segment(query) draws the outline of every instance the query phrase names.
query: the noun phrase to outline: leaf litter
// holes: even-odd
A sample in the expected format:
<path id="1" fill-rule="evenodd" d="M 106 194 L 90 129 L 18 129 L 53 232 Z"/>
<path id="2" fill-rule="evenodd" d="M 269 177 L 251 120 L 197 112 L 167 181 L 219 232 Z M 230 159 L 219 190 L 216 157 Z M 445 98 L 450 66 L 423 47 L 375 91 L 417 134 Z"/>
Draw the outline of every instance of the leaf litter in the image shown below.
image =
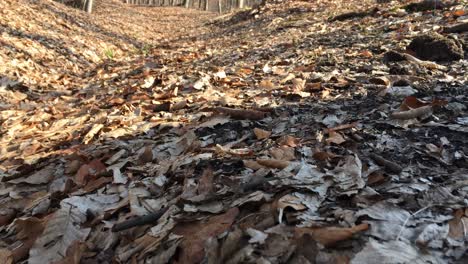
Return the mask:
<path id="1" fill-rule="evenodd" d="M 97 1 L 95 14 L 90 17 L 51 1 L 7 0 L 0 2 L 0 42 L 0 114 L 1 240 L 0 258 L 2 263 L 374 263 L 463 263 L 467 262 L 468 184 L 467 59 L 466 5 L 453 1 L 380 1 L 268 1 L 256 7 L 221 16 L 183 8 L 148 8 L 128 5 L 112 0 Z"/>

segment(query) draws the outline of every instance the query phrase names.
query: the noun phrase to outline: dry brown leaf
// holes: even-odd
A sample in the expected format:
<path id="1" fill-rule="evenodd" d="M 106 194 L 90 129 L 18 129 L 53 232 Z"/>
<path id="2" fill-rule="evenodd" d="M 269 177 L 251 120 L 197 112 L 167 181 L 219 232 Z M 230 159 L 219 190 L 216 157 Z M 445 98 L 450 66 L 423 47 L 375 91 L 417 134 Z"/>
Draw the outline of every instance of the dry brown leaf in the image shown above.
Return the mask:
<path id="1" fill-rule="evenodd" d="M 306 83 L 305 87 L 305 91 L 308 92 L 313 92 L 318 91 L 322 89 L 322 84 L 319 82 L 316 82 L 312 83 Z"/>
<path id="2" fill-rule="evenodd" d="M 87 164 L 82 165 L 78 171 L 75 177 L 75 182 L 79 185 L 83 185 L 87 183 L 87 182 L 101 173 L 106 171 L 106 166 L 98 159 L 96 159 Z"/>
<path id="3" fill-rule="evenodd" d="M 462 240 L 466 236 L 468 224 L 468 209 L 457 209 L 454 214 L 454 218 L 448 222 L 449 226 L 449 232 L 448 236 L 456 240 Z"/>
<path id="4" fill-rule="evenodd" d="M 13 264 L 14 262 L 12 253 L 13 252 L 6 248 L 1 248 L 0 251 L 0 263 L 5 264 Z"/>
<path id="5" fill-rule="evenodd" d="M 347 141 L 346 140 L 339 132 L 330 131 L 327 139 L 326 140 L 327 143 L 333 143 L 339 145 Z"/>
<path id="6" fill-rule="evenodd" d="M 254 133 L 259 140 L 269 138 L 271 134 L 271 133 L 272 132 L 268 131 L 258 128 L 254 128 Z"/>
<path id="7" fill-rule="evenodd" d="M 298 146 L 298 145 L 300 141 L 299 139 L 292 136 L 287 135 L 279 138 L 279 139 L 275 142 L 281 146 L 287 146 L 294 147 Z"/>
<path id="8" fill-rule="evenodd" d="M 79 264 L 81 263 L 81 259 L 83 255 L 87 249 L 87 247 L 85 243 L 80 241 L 76 241 L 67 249 L 65 258 L 59 261 L 53 263 L 56 264 Z"/>
<path id="9" fill-rule="evenodd" d="M 82 144 L 88 144 L 94 137 L 94 136 L 98 134 L 99 132 L 104 126 L 103 124 L 94 124 L 90 130 L 88 132 L 83 138 L 82 142 L 84 143 Z"/>
<path id="10" fill-rule="evenodd" d="M 267 90 L 272 90 L 276 88 L 274 84 L 269 80 L 262 80 L 259 84 L 259 88 Z"/>
<path id="11" fill-rule="evenodd" d="M 364 50 L 359 53 L 359 54 L 361 57 L 368 58 L 372 58 L 373 56 L 372 52 L 368 50 Z"/>
<path id="12" fill-rule="evenodd" d="M 145 150 L 140 154 L 138 158 L 140 162 L 140 164 L 144 164 L 147 163 L 152 162 L 153 158 L 152 146 L 147 146 L 143 149 Z"/>
<path id="13" fill-rule="evenodd" d="M 306 81 L 302 79 L 298 78 L 294 78 L 292 81 L 292 90 L 296 91 L 300 92 L 298 91 L 302 91 L 304 90 Z"/>
<path id="14" fill-rule="evenodd" d="M 183 100 L 179 101 L 171 105 L 170 110 L 171 111 L 175 111 L 180 110 L 184 108 L 186 108 L 187 104 L 187 101 L 186 100 Z"/>
<path id="15" fill-rule="evenodd" d="M 19 219 L 15 222 L 15 226 L 17 233 L 17 238 L 23 242 L 21 246 L 14 249 L 12 253 L 13 258 L 15 262 L 23 259 L 28 255 L 31 248 L 36 240 L 42 233 L 44 231 L 45 225 L 50 217 L 50 215 L 43 219 L 39 219 L 34 217 L 23 219 Z"/>
<path id="16" fill-rule="evenodd" d="M 317 151 L 313 153 L 313 158 L 319 161 L 325 161 L 336 157 L 338 156 L 330 152 L 326 151 Z"/>
<path id="17" fill-rule="evenodd" d="M 413 96 L 409 96 L 405 98 L 400 107 L 401 112 L 402 111 L 405 111 L 413 109 L 418 108 L 425 106 L 430 105 L 430 103 L 424 102 Z"/>
<path id="18" fill-rule="evenodd" d="M 269 150 L 270 155 L 275 159 L 289 161 L 295 160 L 296 159 L 295 154 L 295 149 L 291 147 L 285 146 L 280 146 L 282 147 L 273 148 Z"/>
<path id="19" fill-rule="evenodd" d="M 185 237 L 180 246 L 179 258 L 177 263 L 191 264 L 200 263 L 203 259 L 205 254 L 204 251 L 204 241 L 212 237 L 214 237 L 224 232 L 231 227 L 232 224 L 239 213 L 239 208 L 231 208 L 226 213 L 210 217 L 206 222 L 185 223 L 178 225 L 174 228 L 174 233 Z"/>

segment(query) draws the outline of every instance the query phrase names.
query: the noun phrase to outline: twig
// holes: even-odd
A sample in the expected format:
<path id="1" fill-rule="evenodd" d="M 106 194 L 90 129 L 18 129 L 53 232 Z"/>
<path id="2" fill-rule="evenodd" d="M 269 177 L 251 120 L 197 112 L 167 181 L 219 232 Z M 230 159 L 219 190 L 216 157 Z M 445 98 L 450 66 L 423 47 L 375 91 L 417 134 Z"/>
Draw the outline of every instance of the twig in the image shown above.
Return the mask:
<path id="1" fill-rule="evenodd" d="M 405 53 L 400 53 L 409 61 L 415 63 L 423 67 L 430 69 L 447 70 L 447 67 L 430 61 L 421 60 L 409 54 Z"/>
<path id="2" fill-rule="evenodd" d="M 224 107 L 217 107 L 210 110 L 213 112 L 218 112 L 223 114 L 228 115 L 235 119 L 241 119 L 260 120 L 264 118 L 265 118 L 266 114 L 265 112 L 254 110 L 236 109 Z"/>
<path id="3" fill-rule="evenodd" d="M 112 228 L 112 232 L 117 232 L 125 230 L 130 228 L 147 224 L 152 223 L 156 221 L 168 210 L 169 206 L 166 207 L 148 215 L 135 217 L 131 219 L 115 224 Z"/>
<path id="4" fill-rule="evenodd" d="M 444 28 L 443 32 L 446 33 L 459 33 L 463 32 L 468 31 L 468 22 L 467 22 L 465 23 L 464 23 L 456 25 L 449 27 Z"/>
<path id="5" fill-rule="evenodd" d="M 384 168 L 391 172 L 399 174 L 403 170 L 401 166 L 394 162 L 388 160 L 376 154 L 372 153 L 371 152 L 370 156 L 378 165 L 383 166 L 384 166 Z"/>
<path id="6" fill-rule="evenodd" d="M 431 207 L 436 206 L 434 205 L 429 205 L 419 210 L 414 213 L 409 215 L 405 220 L 402 227 L 401 228 L 396 238 L 396 242 L 397 241 L 399 240 L 404 229 L 406 225 L 410 219 L 412 217 L 418 214 Z"/>
<path id="7" fill-rule="evenodd" d="M 335 127 L 325 129 L 324 133 L 330 133 L 332 131 L 336 131 L 343 130 L 356 127 L 358 124 L 358 122 L 354 122 L 352 123 L 339 125 Z"/>
<path id="8" fill-rule="evenodd" d="M 404 120 L 416 118 L 424 116 L 429 117 L 432 112 L 432 106 L 430 105 L 426 105 L 428 106 L 425 106 L 413 109 L 407 111 L 403 111 L 395 112 L 391 114 L 391 117 L 395 119 L 400 119 Z"/>

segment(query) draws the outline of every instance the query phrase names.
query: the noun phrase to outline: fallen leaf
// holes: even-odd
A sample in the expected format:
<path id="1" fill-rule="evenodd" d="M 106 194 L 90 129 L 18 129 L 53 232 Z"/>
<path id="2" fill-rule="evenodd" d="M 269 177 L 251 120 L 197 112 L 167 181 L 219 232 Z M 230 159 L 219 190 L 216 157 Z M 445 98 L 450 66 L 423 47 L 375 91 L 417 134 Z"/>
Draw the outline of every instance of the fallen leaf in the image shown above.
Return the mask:
<path id="1" fill-rule="evenodd" d="M 32 248 L 31 247 L 28 263 L 35 264 L 51 263 L 59 260 L 66 256 L 67 251 L 74 241 L 84 241 L 92 228 L 81 228 L 80 225 L 86 221 L 86 215 L 66 203 L 62 203 L 60 208 L 49 220 L 42 235 L 36 240 Z"/>
<path id="2" fill-rule="evenodd" d="M 211 237 L 214 237 L 226 231 L 232 224 L 239 213 L 239 208 L 231 208 L 226 213 L 210 217 L 206 222 L 185 223 L 182 225 L 177 225 L 174 230 L 174 233 L 185 237 L 180 245 L 180 249 L 178 263 L 190 264 L 193 263 L 200 263 L 204 257 L 204 241 Z"/>
<path id="3" fill-rule="evenodd" d="M 326 140 L 327 143 L 333 143 L 339 145 L 345 142 L 347 142 L 346 141 L 343 136 L 339 133 L 338 132 L 330 131 L 327 139 Z"/>
<path id="4" fill-rule="evenodd" d="M 106 171 L 106 166 L 98 159 L 96 159 L 87 164 L 82 165 L 80 168 L 77 172 L 75 178 L 75 182 L 79 185 L 85 185 L 88 181 L 92 179 L 101 173 Z"/>
<path id="5" fill-rule="evenodd" d="M 254 134 L 256 135 L 257 139 L 261 140 L 262 139 L 269 138 L 271 134 L 271 132 L 258 128 L 254 128 Z"/>
<path id="6" fill-rule="evenodd" d="M 299 139 L 289 135 L 287 135 L 279 138 L 279 139 L 275 142 L 281 146 L 287 146 L 294 147 L 298 146 L 298 145 L 300 141 Z"/>

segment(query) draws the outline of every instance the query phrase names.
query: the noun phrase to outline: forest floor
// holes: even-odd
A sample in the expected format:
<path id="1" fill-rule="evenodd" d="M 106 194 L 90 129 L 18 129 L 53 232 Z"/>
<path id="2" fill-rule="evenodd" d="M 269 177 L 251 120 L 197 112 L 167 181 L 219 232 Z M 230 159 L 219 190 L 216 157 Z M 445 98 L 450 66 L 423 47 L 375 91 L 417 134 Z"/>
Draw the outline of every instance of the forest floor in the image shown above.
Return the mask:
<path id="1" fill-rule="evenodd" d="M 0 263 L 380 263 L 468 263 L 468 60 L 467 5 L 445 1 L 416 5 L 417 1 L 391 1 L 382 5 L 373 0 L 349 1 L 323 0 L 270 2 L 263 6 L 221 16 L 196 10 L 131 6 L 115 0 L 98 0 L 92 16 L 48 0 L 1 0 L 0 11 Z"/>

